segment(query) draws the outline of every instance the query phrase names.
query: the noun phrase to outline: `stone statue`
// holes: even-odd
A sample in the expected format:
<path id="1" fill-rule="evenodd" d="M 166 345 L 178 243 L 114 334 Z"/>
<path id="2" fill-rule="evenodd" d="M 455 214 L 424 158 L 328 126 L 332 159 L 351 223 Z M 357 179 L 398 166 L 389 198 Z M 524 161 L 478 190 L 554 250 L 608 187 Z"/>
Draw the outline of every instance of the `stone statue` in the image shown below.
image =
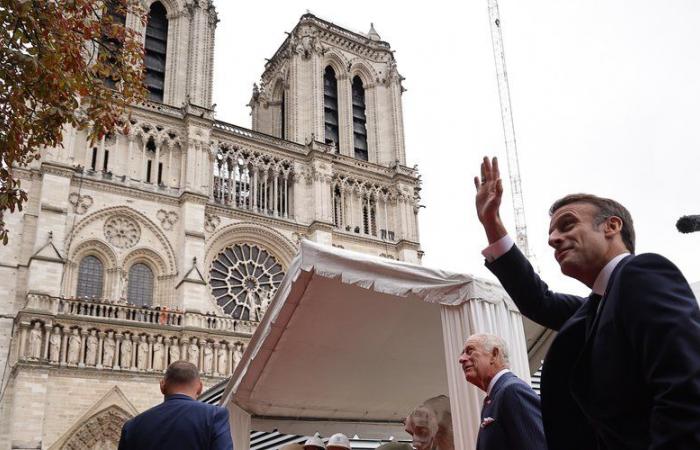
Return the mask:
<path id="1" fill-rule="evenodd" d="M 212 372 L 213 364 L 213 351 L 211 343 L 207 342 L 204 347 L 203 352 L 203 371 L 208 374 Z"/>
<path id="2" fill-rule="evenodd" d="M 153 344 L 153 370 L 159 371 L 163 371 L 163 359 L 164 349 L 162 341 L 162 336 L 158 336 Z"/>
<path id="3" fill-rule="evenodd" d="M 103 348 L 103 366 L 111 368 L 114 363 L 115 349 L 116 345 L 113 336 L 113 331 L 109 331 L 106 338 L 104 339 Z"/>
<path id="4" fill-rule="evenodd" d="M 427 400 L 410 413 L 405 422 L 405 429 L 412 437 L 412 441 L 413 447 L 417 450 L 455 450 L 454 443 L 449 398 L 443 395 L 441 395 Z"/>
<path id="5" fill-rule="evenodd" d="M 235 342 L 234 347 L 233 356 L 234 368 L 238 366 L 242 359 L 243 353 L 243 343 L 239 342 Z"/>
<path id="6" fill-rule="evenodd" d="M 36 359 L 41 359 L 41 353 L 42 341 L 43 333 L 41 327 L 42 324 L 39 322 L 35 322 L 33 327 L 30 331 L 29 336 L 29 343 L 28 354 L 29 358 Z"/>
<path id="7" fill-rule="evenodd" d="M 131 368 L 132 346 L 131 337 L 130 333 L 124 336 L 124 339 L 121 346 L 121 362 L 120 364 L 122 368 L 127 369 Z"/>
<path id="8" fill-rule="evenodd" d="M 225 344 L 221 344 L 221 348 L 219 350 L 217 364 L 217 372 L 222 375 L 228 375 L 227 358 L 228 348 L 227 344 L 223 343 Z"/>
<path id="9" fill-rule="evenodd" d="M 198 367 L 199 367 L 199 348 L 197 344 L 197 338 L 193 338 L 190 342 L 189 349 L 189 357 L 188 361 Z"/>
<path id="10" fill-rule="evenodd" d="M 96 330 L 92 329 L 90 333 L 87 338 L 85 362 L 86 365 L 95 366 L 97 361 L 97 357 L 98 339 L 96 335 Z"/>
<path id="11" fill-rule="evenodd" d="M 60 331 L 60 327 L 56 326 L 53 330 L 53 332 L 50 336 L 49 341 L 49 358 L 51 362 L 55 363 L 59 362 L 60 354 L 61 336 Z"/>
<path id="12" fill-rule="evenodd" d="M 137 356 L 137 368 L 141 370 L 146 370 L 148 367 L 148 344 L 146 341 L 146 335 L 141 335 L 138 343 Z"/>
<path id="13" fill-rule="evenodd" d="M 70 336 L 68 344 L 68 351 L 67 360 L 68 364 L 79 364 L 80 350 L 82 344 L 81 339 L 77 328 L 74 328 Z"/>
<path id="14" fill-rule="evenodd" d="M 169 350 L 170 363 L 181 360 L 180 349 L 177 338 L 172 338 L 172 342 L 170 347 Z"/>

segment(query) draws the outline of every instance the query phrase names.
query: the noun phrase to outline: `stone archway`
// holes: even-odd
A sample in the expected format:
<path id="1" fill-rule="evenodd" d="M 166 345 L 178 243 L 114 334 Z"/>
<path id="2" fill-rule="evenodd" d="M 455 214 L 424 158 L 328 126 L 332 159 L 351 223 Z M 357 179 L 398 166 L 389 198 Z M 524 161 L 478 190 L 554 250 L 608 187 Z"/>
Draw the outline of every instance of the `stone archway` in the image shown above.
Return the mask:
<path id="1" fill-rule="evenodd" d="M 132 416 L 114 404 L 92 416 L 80 425 L 60 448 L 62 450 L 117 450 L 123 424 Z"/>

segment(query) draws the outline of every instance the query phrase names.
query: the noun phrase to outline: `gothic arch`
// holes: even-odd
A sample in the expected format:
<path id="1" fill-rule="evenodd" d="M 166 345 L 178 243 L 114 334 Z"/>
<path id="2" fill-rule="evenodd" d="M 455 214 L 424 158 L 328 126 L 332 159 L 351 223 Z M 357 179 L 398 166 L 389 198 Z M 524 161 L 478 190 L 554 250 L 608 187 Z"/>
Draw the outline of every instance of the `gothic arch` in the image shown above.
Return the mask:
<path id="1" fill-rule="evenodd" d="M 159 2 L 162 4 L 166 11 L 168 19 L 171 19 L 173 15 L 177 14 L 185 10 L 185 5 L 183 1 L 175 0 L 147 0 L 144 4 L 146 11 L 148 11 L 153 3 Z"/>
<path id="2" fill-rule="evenodd" d="M 90 225 L 96 222 L 103 221 L 112 216 L 124 216 L 136 221 L 139 225 L 148 230 L 154 235 L 160 244 L 164 253 L 162 256 L 165 268 L 162 275 L 171 275 L 177 272 L 175 252 L 169 240 L 156 224 L 143 214 L 135 209 L 125 206 L 116 206 L 102 209 L 87 216 L 75 225 L 66 242 L 66 246 L 69 255 L 74 252 L 73 247 L 86 228 Z"/>
<path id="3" fill-rule="evenodd" d="M 372 87 L 375 83 L 378 78 L 378 75 L 374 68 L 367 64 L 362 60 L 358 58 L 353 58 L 349 63 L 349 75 L 351 82 L 355 76 L 359 76 L 363 83 L 365 89 Z"/>
<path id="4" fill-rule="evenodd" d="M 330 49 L 325 53 L 323 61 L 322 70 L 323 72 L 326 67 L 330 65 L 336 73 L 336 77 L 341 78 L 348 75 L 348 69 L 350 65 L 348 60 L 341 54 Z"/>
<path id="5" fill-rule="evenodd" d="M 149 248 L 137 248 L 124 257 L 122 268 L 127 273 L 131 266 L 137 263 L 143 263 L 150 267 L 156 277 L 161 277 L 167 275 L 167 267 L 163 259 L 153 250 Z"/>
<path id="6" fill-rule="evenodd" d="M 215 232 L 209 241 L 205 255 L 205 266 L 202 268 L 208 273 L 210 267 L 217 254 L 230 245 L 243 242 L 252 244 L 256 244 L 263 247 L 271 253 L 287 271 L 292 260 L 297 252 L 297 248 L 294 243 L 277 231 L 272 228 L 258 223 L 246 222 L 240 222 L 225 226 Z"/>
<path id="7" fill-rule="evenodd" d="M 131 403 L 117 386 L 114 386 L 84 414 L 75 421 L 74 425 L 70 428 L 56 441 L 48 448 L 52 450 L 116 450 L 118 445 L 122 427 L 125 422 L 136 415 L 137 411 Z"/>
<path id="8" fill-rule="evenodd" d="M 84 257 L 92 255 L 98 258 L 102 263 L 104 268 L 103 291 L 103 297 L 108 298 L 112 295 L 112 291 L 115 281 L 115 276 L 119 269 L 118 259 L 112 248 L 103 241 L 99 239 L 86 239 L 69 251 L 66 267 L 66 271 L 62 288 L 65 296 L 69 297 L 76 294 L 78 279 L 78 269 L 81 261 Z"/>

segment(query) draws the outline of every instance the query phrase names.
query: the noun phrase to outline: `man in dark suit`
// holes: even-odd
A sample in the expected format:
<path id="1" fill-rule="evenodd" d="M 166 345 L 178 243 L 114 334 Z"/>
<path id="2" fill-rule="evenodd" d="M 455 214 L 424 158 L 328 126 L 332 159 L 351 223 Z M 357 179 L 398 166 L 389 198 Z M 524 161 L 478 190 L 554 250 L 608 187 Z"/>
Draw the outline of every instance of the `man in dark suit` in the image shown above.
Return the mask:
<path id="1" fill-rule="evenodd" d="M 540 399 L 530 386 L 519 378 L 509 370 L 508 351 L 504 340 L 497 336 L 486 334 L 474 334 L 468 338 L 459 360 L 468 382 L 487 393 L 481 413 L 481 421 L 476 450 L 547 450 L 546 446 L 540 409 Z"/>
<path id="2" fill-rule="evenodd" d="M 605 449 L 683 450 L 700 449 L 700 310 L 691 289 L 681 273 L 670 261 L 657 254 L 634 255 L 635 236 L 632 219 L 627 209 L 615 201 L 586 194 L 570 195 L 555 202 L 550 210 L 549 243 L 563 273 L 582 282 L 593 291 L 587 298 L 551 292 L 508 235 L 499 216 L 503 188 L 496 159 L 484 158 L 481 168 L 481 179 L 475 177 L 477 214 L 485 230 L 490 245 L 484 251 L 488 267 L 499 279 L 522 313 L 536 322 L 558 331 L 544 361 L 541 384 L 542 410 L 545 433 L 550 450 Z"/>
<path id="3" fill-rule="evenodd" d="M 202 385 L 197 367 L 187 361 L 175 361 L 167 369 L 164 377 L 160 384 L 160 388 L 165 397 L 164 402 L 142 413 L 126 422 L 123 426 L 118 450 L 154 450 L 158 449 L 179 450 L 232 450 L 233 446 L 229 425 L 229 414 L 225 408 L 206 404 L 195 400 L 202 390 Z"/>

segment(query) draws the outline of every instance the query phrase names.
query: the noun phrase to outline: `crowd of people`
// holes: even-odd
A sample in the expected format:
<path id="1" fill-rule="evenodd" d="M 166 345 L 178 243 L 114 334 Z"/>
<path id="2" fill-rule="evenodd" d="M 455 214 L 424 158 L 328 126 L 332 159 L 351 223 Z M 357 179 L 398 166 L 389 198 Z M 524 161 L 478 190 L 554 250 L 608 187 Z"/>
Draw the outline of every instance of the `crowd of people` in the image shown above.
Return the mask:
<path id="1" fill-rule="evenodd" d="M 550 209 L 549 243 L 562 273 L 590 287 L 591 295 L 584 297 L 553 292 L 540 277 L 507 232 L 499 213 L 503 191 L 497 159 L 483 158 L 480 177 L 475 178 L 477 214 L 490 244 L 483 252 L 487 268 L 494 273 L 524 316 L 557 332 L 542 366 L 541 397 L 509 370 L 509 350 L 503 338 L 482 332 L 469 337 L 458 360 L 467 381 L 485 393 L 476 446 L 476 450 L 700 450 L 700 308 L 688 283 L 674 264 L 658 254 L 635 254 L 635 233 L 632 218 L 627 209 L 617 201 L 588 194 L 573 194 L 556 201 Z M 119 449 L 232 449 L 227 409 L 194 401 L 203 389 L 196 366 L 180 360 L 169 366 L 160 386 L 166 401 L 128 421 L 123 428 Z M 326 443 L 317 435 L 301 446 L 287 448 L 351 450 L 349 438 L 335 433 Z M 432 434 L 430 439 L 414 438 L 413 445 L 391 442 L 378 447 L 383 450 L 445 450 Z"/>

